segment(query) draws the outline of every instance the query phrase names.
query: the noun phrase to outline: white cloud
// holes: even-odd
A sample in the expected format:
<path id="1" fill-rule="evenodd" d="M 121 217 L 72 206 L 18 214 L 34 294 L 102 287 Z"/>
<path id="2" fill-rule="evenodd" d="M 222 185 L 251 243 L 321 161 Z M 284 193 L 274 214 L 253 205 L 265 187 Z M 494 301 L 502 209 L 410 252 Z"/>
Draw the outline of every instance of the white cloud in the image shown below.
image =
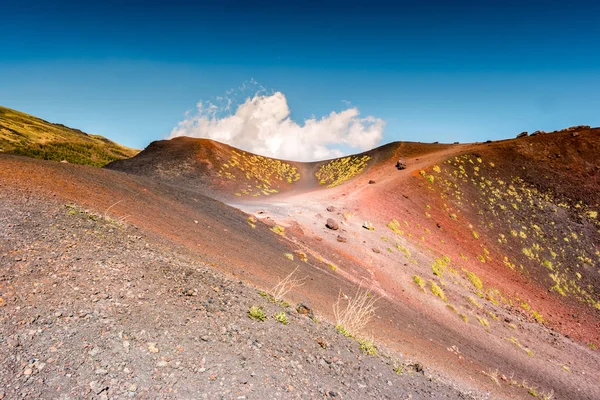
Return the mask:
<path id="1" fill-rule="evenodd" d="M 350 107 L 340 112 L 332 112 L 320 119 L 313 117 L 306 120 L 301 125 L 290 119 L 290 111 L 285 95 L 279 92 L 269 95 L 256 93 L 238 106 L 234 114 L 219 116 L 224 112 L 231 112 L 232 102 L 230 98 L 217 98 L 221 105 L 217 106 L 212 103 L 198 102 L 196 114 L 188 114 L 172 131 L 169 137 L 186 136 L 213 139 L 257 154 L 289 160 L 311 161 L 337 157 L 344 155 L 341 146 L 362 151 L 375 147 L 381 140 L 385 123 L 382 119 L 369 116 L 361 118 L 357 107 Z"/>

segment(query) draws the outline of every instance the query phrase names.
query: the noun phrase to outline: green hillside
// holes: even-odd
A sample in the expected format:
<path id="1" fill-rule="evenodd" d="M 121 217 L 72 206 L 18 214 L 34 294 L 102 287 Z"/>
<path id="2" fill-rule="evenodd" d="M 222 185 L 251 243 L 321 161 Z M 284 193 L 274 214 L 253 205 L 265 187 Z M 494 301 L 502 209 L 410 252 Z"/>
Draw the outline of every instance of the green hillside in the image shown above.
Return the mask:
<path id="1" fill-rule="evenodd" d="M 121 159 L 130 158 L 139 152 L 138 150 L 127 148 L 98 135 L 87 134 L 77 129 L 72 129 L 60 124 L 55 124 L 24 113 L 0 106 L 0 152 L 22 155 L 46 160 L 61 161 L 65 160 L 70 163 L 97 166 L 103 166 L 110 162 Z"/>

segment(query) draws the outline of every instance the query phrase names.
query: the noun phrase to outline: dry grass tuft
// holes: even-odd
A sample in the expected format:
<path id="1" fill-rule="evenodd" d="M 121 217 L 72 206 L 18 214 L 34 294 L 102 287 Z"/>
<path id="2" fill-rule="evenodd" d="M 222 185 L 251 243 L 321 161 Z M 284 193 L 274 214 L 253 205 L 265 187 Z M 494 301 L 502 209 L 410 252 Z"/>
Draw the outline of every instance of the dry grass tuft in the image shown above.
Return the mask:
<path id="1" fill-rule="evenodd" d="M 294 270 L 283 279 L 280 280 L 278 284 L 273 287 L 270 292 L 275 302 L 283 302 L 288 293 L 295 288 L 302 286 L 305 282 L 307 278 L 297 278 L 294 276 L 298 268 L 297 266 Z"/>
<path id="2" fill-rule="evenodd" d="M 344 307 L 341 300 L 346 300 L 347 296 L 343 296 L 340 290 L 337 301 L 333 306 L 334 315 L 336 323 L 336 329 L 341 333 L 349 337 L 356 337 L 368 324 L 375 314 L 376 309 L 375 304 L 378 299 L 371 294 L 367 289 L 363 290 L 360 285 L 356 292 L 355 296 L 348 298 Z"/>
<path id="3" fill-rule="evenodd" d="M 490 378 L 496 385 L 500 386 L 500 383 L 498 379 L 499 374 L 499 370 L 496 368 L 495 370 L 491 370 L 490 368 L 489 372 L 482 371 L 482 373 Z"/>

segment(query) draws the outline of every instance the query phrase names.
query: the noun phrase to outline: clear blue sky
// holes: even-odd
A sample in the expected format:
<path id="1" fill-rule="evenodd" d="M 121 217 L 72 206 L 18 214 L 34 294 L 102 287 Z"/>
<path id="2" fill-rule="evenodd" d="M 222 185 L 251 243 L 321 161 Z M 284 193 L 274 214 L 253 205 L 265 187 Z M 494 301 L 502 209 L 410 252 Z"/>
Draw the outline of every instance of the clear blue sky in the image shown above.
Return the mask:
<path id="1" fill-rule="evenodd" d="M 387 121 L 383 142 L 398 140 L 439 141 L 478 141 L 511 137 L 524 130 L 552 130 L 576 124 L 600 125 L 600 2 L 507 0 L 394 2 L 311 1 L 180 1 L 98 2 L 24 1 L 1 2 L 0 12 L 0 105 L 24 111 L 42 118 L 103 135 L 131 147 L 144 148 L 150 141 L 164 138 L 198 100 L 213 98 L 251 78 L 268 88 L 285 93 L 295 121 L 300 121 L 313 115 L 319 117 L 344 108 L 343 100 L 349 100 L 365 115 L 372 115 Z"/>

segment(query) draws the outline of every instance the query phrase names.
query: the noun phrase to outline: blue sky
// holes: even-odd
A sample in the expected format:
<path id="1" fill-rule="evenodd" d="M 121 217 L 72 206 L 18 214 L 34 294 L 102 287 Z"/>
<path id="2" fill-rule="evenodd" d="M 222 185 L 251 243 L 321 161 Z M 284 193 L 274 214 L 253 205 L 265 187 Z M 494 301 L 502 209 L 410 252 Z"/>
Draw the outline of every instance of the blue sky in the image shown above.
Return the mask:
<path id="1" fill-rule="evenodd" d="M 199 100 L 210 100 L 252 78 L 268 89 L 285 93 L 292 119 L 300 124 L 312 116 L 320 117 L 346 109 L 343 99 L 351 102 L 360 112 L 386 121 L 381 143 L 397 140 L 463 142 L 512 137 L 521 131 L 552 130 L 579 124 L 600 125 L 600 2 L 513 1 L 509 0 L 394 2 L 288 1 L 140 2 L 88 4 L 81 2 L 41 2 L 25 1 L 2 4 L 0 15 L 0 104 L 93 133 L 98 133 L 131 147 L 144 148 L 150 141 L 165 138 Z"/>

